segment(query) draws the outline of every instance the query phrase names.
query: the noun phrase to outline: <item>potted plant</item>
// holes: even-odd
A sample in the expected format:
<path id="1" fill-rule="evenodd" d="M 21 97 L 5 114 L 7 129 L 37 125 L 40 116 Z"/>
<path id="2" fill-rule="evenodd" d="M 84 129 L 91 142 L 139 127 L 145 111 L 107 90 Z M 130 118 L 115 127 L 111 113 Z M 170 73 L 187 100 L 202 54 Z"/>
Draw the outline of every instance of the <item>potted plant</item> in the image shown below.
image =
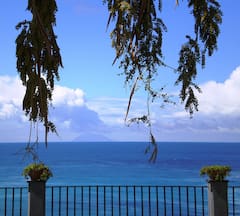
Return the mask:
<path id="1" fill-rule="evenodd" d="M 25 167 L 22 174 L 25 178 L 29 180 L 28 183 L 28 204 L 29 202 L 28 211 L 28 215 L 31 216 L 45 216 L 45 204 L 46 182 L 51 176 L 52 178 L 52 173 L 48 166 L 41 162 L 33 162 Z"/>
<path id="2" fill-rule="evenodd" d="M 34 162 L 25 167 L 22 174 L 26 179 L 33 181 L 44 181 L 46 182 L 49 178 L 53 176 L 51 171 L 48 166 L 47 166 L 43 163 L 42 162 L 38 163 Z"/>
<path id="3" fill-rule="evenodd" d="M 226 177 L 229 176 L 229 175 L 231 171 L 231 167 L 229 166 L 214 165 L 212 166 L 207 166 L 203 167 L 200 171 L 200 175 L 202 176 L 207 175 L 209 177 L 209 181 L 226 181 Z"/>
<path id="4" fill-rule="evenodd" d="M 200 175 L 202 176 L 206 175 L 209 177 L 208 182 L 208 215 L 213 216 L 227 216 L 228 214 L 228 182 L 226 179 L 227 175 L 228 177 L 231 171 L 231 166 L 213 165 L 211 166 L 207 166 L 203 167 L 200 171 Z"/>
<path id="5" fill-rule="evenodd" d="M 227 176 L 229 176 L 229 175 L 231 171 L 231 167 L 229 166 L 213 165 L 211 166 L 207 166 L 203 167 L 200 171 L 200 175 L 202 176 L 207 175 L 209 177 L 209 181 L 217 181 L 222 182 L 220 181 L 225 181 Z"/>

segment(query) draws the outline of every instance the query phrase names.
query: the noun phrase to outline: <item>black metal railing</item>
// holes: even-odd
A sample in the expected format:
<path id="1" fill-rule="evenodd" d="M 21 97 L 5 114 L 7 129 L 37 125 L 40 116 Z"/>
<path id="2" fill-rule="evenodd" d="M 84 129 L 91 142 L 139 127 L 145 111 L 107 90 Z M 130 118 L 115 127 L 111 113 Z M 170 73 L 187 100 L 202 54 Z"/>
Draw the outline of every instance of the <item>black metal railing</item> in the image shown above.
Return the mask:
<path id="1" fill-rule="evenodd" d="M 240 186 L 229 186 L 228 189 L 228 203 L 229 203 L 228 207 L 229 211 L 229 215 L 237 216 L 240 215 Z"/>
<path id="2" fill-rule="evenodd" d="M 27 215 L 27 210 L 28 198 L 27 200 L 28 192 L 27 194 L 28 190 L 27 187 L 0 187 L 0 215 L 3 216 L 23 216 Z"/>
<path id="3" fill-rule="evenodd" d="M 126 186 L 110 186 L 100 185 L 98 186 L 46 186 L 46 215 L 49 216 L 104 216 L 155 216 L 179 216 L 208 216 L 207 186 Z M 28 200 L 28 191 L 27 187 L 2 187 L 0 190 L 0 216 L 27 216 Z M 228 190 L 229 212 L 230 216 L 240 215 L 240 186 L 229 186 Z"/>
<path id="4" fill-rule="evenodd" d="M 149 216 L 166 215 L 164 216 L 187 215 L 207 215 L 207 187 L 203 186 L 56 186 L 58 187 L 53 186 L 48 188 L 47 193 L 48 200 L 47 205 L 47 212 L 50 212 L 50 216 L 61 215 L 80 215 L 84 216 L 91 215 L 112 215 Z"/>

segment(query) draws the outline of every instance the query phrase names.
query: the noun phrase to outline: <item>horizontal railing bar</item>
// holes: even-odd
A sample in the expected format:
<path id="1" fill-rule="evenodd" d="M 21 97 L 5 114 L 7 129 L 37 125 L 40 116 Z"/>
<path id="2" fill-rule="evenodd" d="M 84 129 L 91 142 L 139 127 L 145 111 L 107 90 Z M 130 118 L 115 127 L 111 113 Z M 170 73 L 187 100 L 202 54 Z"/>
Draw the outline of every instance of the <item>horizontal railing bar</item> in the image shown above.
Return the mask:
<path id="1" fill-rule="evenodd" d="M 6 186 L 8 187 L 0 187 L 0 190 L 9 189 L 7 190 L 18 189 L 18 190 L 21 189 L 28 189 L 28 187 L 26 186 L 19 187 L 11 186 L 13 187 Z"/>
<path id="2" fill-rule="evenodd" d="M 106 185 L 100 184 L 92 184 L 90 185 L 46 185 L 46 189 L 48 187 L 90 187 L 88 186 L 95 187 L 95 186 L 102 187 L 134 187 L 132 186 L 139 187 L 187 187 L 192 188 L 190 187 L 197 188 L 207 187 L 207 185 L 146 185 L 136 184 L 138 185 L 130 184 L 122 185 L 115 184 L 117 185 L 107 184 Z M 0 186 L 0 189 L 19 189 L 23 188 L 27 189 L 29 187 L 25 186 Z M 236 188 L 240 188 L 240 186 L 229 185 L 228 188 L 232 188 L 232 187 Z"/>
<path id="3" fill-rule="evenodd" d="M 99 184 L 101 185 L 46 185 L 46 188 L 53 187 L 98 187 L 96 186 L 101 187 L 133 187 L 133 186 L 138 187 L 171 187 L 180 187 L 197 188 L 203 188 L 201 187 L 207 188 L 207 186 L 205 185 L 196 185 L 198 186 L 190 185 L 191 186 L 187 185 L 112 185 L 106 184 L 108 185 L 103 185 Z M 3 189 L 26 189 L 29 187 L 25 186 L 5 186 L 7 187 L 0 186 L 0 190 Z M 240 186 L 229 185 L 228 188 L 240 188 Z"/>

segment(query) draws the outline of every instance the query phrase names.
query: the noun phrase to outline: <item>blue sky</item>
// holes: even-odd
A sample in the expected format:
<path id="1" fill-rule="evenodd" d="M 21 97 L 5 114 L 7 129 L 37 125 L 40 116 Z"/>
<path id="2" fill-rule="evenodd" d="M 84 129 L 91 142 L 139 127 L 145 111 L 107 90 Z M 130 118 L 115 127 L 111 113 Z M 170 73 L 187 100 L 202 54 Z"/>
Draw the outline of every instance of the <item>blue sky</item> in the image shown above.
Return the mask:
<path id="1" fill-rule="evenodd" d="M 111 29 L 106 30 L 106 26 L 108 15 L 107 11 L 101 0 L 57 0 L 58 6 L 56 32 L 63 60 L 64 68 L 60 70 L 61 81 L 57 82 L 50 117 L 55 122 L 60 136 L 50 135 L 50 141 L 67 141 L 78 140 L 91 141 L 95 140 L 124 141 L 148 141 L 149 137 L 147 129 L 144 125 L 127 127 L 124 123 L 124 119 L 129 93 L 129 88 L 124 86 L 124 78 L 117 75 L 122 72 L 117 65 L 113 66 L 114 53 L 109 36 Z M 161 104 L 157 103 L 151 106 L 154 133 L 158 141 L 240 141 L 240 66 L 239 53 L 240 41 L 239 37 L 240 31 L 239 24 L 240 16 L 239 12 L 240 2 L 236 0 L 228 1 L 222 1 L 223 20 L 218 45 L 218 50 L 211 58 L 207 58 L 206 67 L 203 69 L 199 68 L 199 73 L 196 81 L 202 89 L 203 93 L 199 95 L 200 109 L 191 120 L 181 104 L 167 106 L 163 109 L 159 108 Z M 15 40 L 19 32 L 15 31 L 15 25 L 20 21 L 30 18 L 30 14 L 26 10 L 27 0 L 17 1 L 9 0 L 2 3 L 1 14 L 0 69 L 0 142 L 6 142 L 27 141 L 29 133 L 29 123 L 21 109 L 21 103 L 24 93 L 24 88 L 19 81 L 16 69 L 15 46 Z M 175 7 L 175 1 L 163 0 L 163 11 L 161 15 L 169 30 L 164 35 L 163 51 L 165 62 L 173 67 L 177 67 L 178 54 L 181 44 L 185 42 L 185 34 L 191 34 L 193 21 L 186 7 L 186 1 L 180 1 L 180 7 Z M 179 89 L 174 86 L 176 75 L 170 69 L 159 68 L 156 84 L 160 87 L 166 84 L 166 90 L 176 96 Z M 145 113 L 145 95 L 141 90 L 135 97 L 130 115 L 134 116 Z M 41 127 L 40 129 L 40 137 L 44 137 Z"/>

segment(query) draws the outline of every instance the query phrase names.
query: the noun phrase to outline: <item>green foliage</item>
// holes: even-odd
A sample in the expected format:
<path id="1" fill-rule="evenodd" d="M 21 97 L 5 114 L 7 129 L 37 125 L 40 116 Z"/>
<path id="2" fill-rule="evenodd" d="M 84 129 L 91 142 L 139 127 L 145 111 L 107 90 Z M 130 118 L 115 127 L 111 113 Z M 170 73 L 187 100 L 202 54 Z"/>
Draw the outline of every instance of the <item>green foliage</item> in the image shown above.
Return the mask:
<path id="1" fill-rule="evenodd" d="M 27 179 L 30 179 L 32 181 L 47 181 L 50 177 L 54 176 L 53 175 L 51 171 L 48 166 L 47 166 L 43 163 L 32 163 L 30 164 L 24 168 L 22 175 Z"/>
<path id="2" fill-rule="evenodd" d="M 215 181 L 224 181 L 227 176 L 229 176 L 229 175 L 231 171 L 231 167 L 229 166 L 214 165 L 212 166 L 207 166 L 203 167 L 200 171 L 200 175 L 202 176 L 206 175 L 208 176 L 210 180 Z"/>
<path id="3" fill-rule="evenodd" d="M 17 62 L 16 66 L 23 84 L 26 88 L 25 95 L 23 101 L 23 109 L 28 116 L 30 121 L 35 122 L 42 121 L 45 128 L 45 142 L 47 145 L 47 135 L 49 131 L 56 132 L 56 127 L 52 122 L 48 120 L 48 110 L 52 97 L 52 92 L 54 88 L 54 81 L 59 79 L 58 67 L 62 66 L 62 62 L 59 48 L 56 41 L 56 35 L 54 34 L 53 27 L 56 23 L 55 14 L 57 10 L 57 6 L 55 0 L 29 0 L 27 9 L 32 13 L 32 20 L 20 22 L 16 27 L 16 29 L 21 31 L 16 40 L 16 52 Z"/>
<path id="4" fill-rule="evenodd" d="M 111 31 L 112 46 L 116 51 L 116 56 L 113 62 L 113 64 L 118 60 L 120 60 L 119 68 L 123 68 L 123 72 L 126 84 L 133 84 L 132 90 L 130 96 L 125 120 L 127 121 L 127 118 L 133 96 L 136 90 L 137 83 L 142 82 L 146 91 L 149 93 L 149 97 L 153 96 L 157 96 L 151 86 L 154 77 L 157 73 L 157 66 L 164 65 L 162 58 L 162 40 L 163 32 L 168 31 L 163 21 L 158 17 L 154 2 L 149 0 L 141 1 L 134 0 L 132 1 L 116 1 L 106 0 L 103 2 L 108 4 L 109 15 L 108 26 L 111 21 L 116 21 L 114 29 Z M 138 121 L 147 122 L 142 118 L 137 118 L 130 119 L 130 122 Z M 161 2 L 159 0 L 158 9 L 161 10 Z M 152 142 L 156 152 L 156 144 Z M 151 119 L 148 112 L 147 119 Z M 151 132 L 150 134 L 150 138 L 154 138 Z M 151 128 L 151 123 L 147 125 Z M 152 158 L 156 158 L 154 155 Z M 148 102 L 147 106 L 149 106 Z"/>
<path id="5" fill-rule="evenodd" d="M 161 59 L 162 55 L 162 33 L 166 31 L 166 27 L 162 20 L 157 16 L 153 1 L 133 1 L 103 1 L 108 2 L 109 16 L 108 24 L 112 21 L 116 20 L 115 28 L 111 31 L 112 45 L 116 52 L 116 57 L 113 62 L 114 63 L 120 58 L 120 67 L 122 67 L 126 78 L 125 81 L 127 82 L 131 81 L 136 76 L 144 80 L 152 79 L 151 78 L 156 71 L 156 66 L 164 64 Z M 148 73 L 144 73 L 146 69 Z"/>
<path id="6" fill-rule="evenodd" d="M 111 21 L 116 24 L 111 33 L 112 45 L 116 52 L 116 56 L 113 62 L 114 64 L 119 58 L 121 68 L 123 68 L 126 83 L 130 83 L 135 82 L 135 77 L 143 81 L 146 91 L 151 91 L 151 87 L 149 84 L 157 74 L 157 70 L 159 66 L 168 66 L 163 62 L 162 45 L 162 39 L 163 33 L 168 30 L 162 19 L 157 16 L 157 10 L 161 11 L 163 1 L 159 0 L 157 7 L 153 0 L 146 0 L 142 1 L 136 0 L 104 0 L 103 2 L 107 5 L 109 12 L 108 27 Z M 195 21 L 194 28 L 194 38 L 188 35 L 186 37 L 188 41 L 182 46 L 179 55 L 179 65 L 176 70 L 179 74 L 176 84 L 182 84 L 180 96 L 181 100 L 186 102 L 184 107 L 192 114 L 198 107 L 198 101 L 194 94 L 194 89 L 200 90 L 198 86 L 192 81 L 196 78 L 197 72 L 197 65 L 205 66 L 205 55 L 211 56 L 217 48 L 217 39 L 220 32 L 219 26 L 222 21 L 222 13 L 220 9 L 220 4 L 215 0 L 188 0 L 188 6 Z M 180 1 L 176 1 L 177 6 Z"/>
<path id="7" fill-rule="evenodd" d="M 162 50 L 162 45 L 163 33 L 168 30 L 163 21 L 157 14 L 161 14 L 162 6 L 162 0 L 157 0 L 158 4 L 151 0 L 102 0 L 107 5 L 109 13 L 108 27 L 111 21 L 115 24 L 110 34 L 112 41 L 112 46 L 116 52 L 116 56 L 112 64 L 119 60 L 119 67 L 123 69 L 123 73 L 126 83 L 132 85 L 132 90 L 130 94 L 128 106 L 125 121 L 129 112 L 130 106 L 133 96 L 136 91 L 136 85 L 140 80 L 148 94 L 148 102 L 150 96 L 154 100 L 154 95 L 160 95 L 164 104 L 166 102 L 171 102 L 166 94 L 161 92 L 162 88 L 160 92 L 152 89 L 152 83 L 154 79 L 158 74 L 158 67 L 165 67 L 174 68 L 167 65 L 164 61 Z M 217 39 L 220 32 L 219 27 L 222 21 L 222 13 L 220 9 L 220 4 L 215 0 L 187 0 L 188 6 L 195 21 L 194 28 L 194 37 L 187 35 L 187 42 L 182 47 L 179 54 L 179 64 L 177 68 L 172 71 L 179 73 L 175 85 L 181 85 L 180 95 L 179 96 L 182 102 L 185 103 L 185 109 L 192 115 L 194 111 L 198 111 L 198 101 L 195 95 L 195 91 L 202 92 L 194 81 L 197 75 L 197 69 L 198 65 L 205 66 L 205 55 L 211 56 L 217 48 Z M 139 122 L 143 118 L 135 118 L 131 121 Z M 151 132 L 151 125 L 148 120 L 147 123 L 150 127 Z M 180 1 L 176 0 L 176 6 Z M 151 119 L 149 115 L 147 119 Z M 153 135 L 150 133 L 150 137 Z"/>
<path id="8" fill-rule="evenodd" d="M 183 45 L 180 51 L 179 58 L 179 65 L 177 71 L 179 74 L 176 84 L 181 84 L 180 98 L 185 104 L 185 108 L 192 116 L 194 110 L 198 111 L 198 101 L 194 93 L 194 88 L 199 92 L 201 92 L 200 88 L 193 81 L 197 75 L 197 65 L 199 64 L 204 68 L 205 64 L 206 53 L 210 57 L 216 49 L 217 51 L 217 39 L 219 35 L 220 31 L 219 26 L 222 22 L 222 13 L 220 9 L 220 5 L 217 1 L 213 0 L 188 0 L 188 6 L 191 10 L 195 21 L 194 29 L 195 37 L 193 38 L 188 35 L 186 37 L 188 41 Z"/>

